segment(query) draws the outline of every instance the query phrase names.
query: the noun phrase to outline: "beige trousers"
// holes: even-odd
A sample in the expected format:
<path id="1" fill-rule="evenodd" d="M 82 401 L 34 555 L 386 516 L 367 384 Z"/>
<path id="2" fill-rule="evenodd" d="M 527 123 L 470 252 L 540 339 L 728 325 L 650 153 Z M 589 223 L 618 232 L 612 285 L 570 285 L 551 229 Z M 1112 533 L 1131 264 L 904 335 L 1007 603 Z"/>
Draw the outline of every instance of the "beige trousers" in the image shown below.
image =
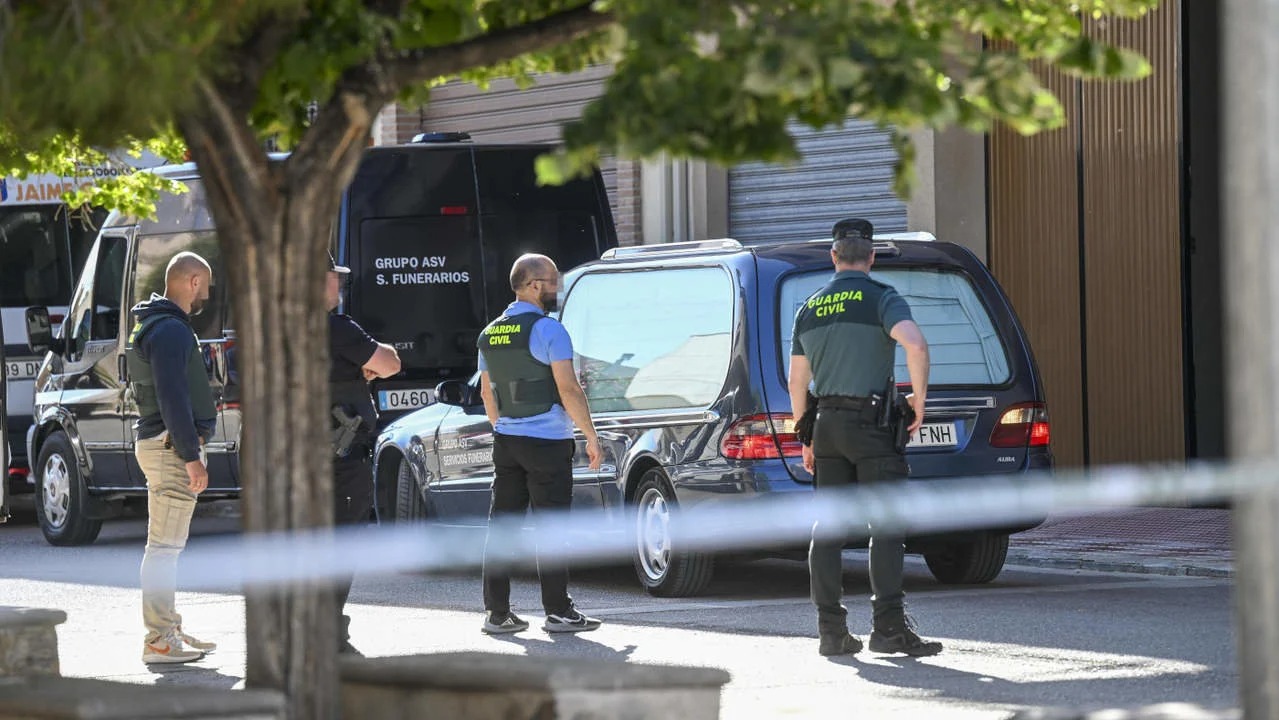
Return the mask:
<path id="1" fill-rule="evenodd" d="M 141 568 L 141 582 L 144 624 L 147 630 L 147 642 L 163 636 L 181 624 L 182 620 L 175 607 L 177 559 L 187 542 L 191 520 L 196 503 L 196 496 L 190 489 L 185 463 L 173 449 L 164 447 L 164 436 L 136 441 L 135 456 L 146 478 L 148 490 L 148 537 Z"/>

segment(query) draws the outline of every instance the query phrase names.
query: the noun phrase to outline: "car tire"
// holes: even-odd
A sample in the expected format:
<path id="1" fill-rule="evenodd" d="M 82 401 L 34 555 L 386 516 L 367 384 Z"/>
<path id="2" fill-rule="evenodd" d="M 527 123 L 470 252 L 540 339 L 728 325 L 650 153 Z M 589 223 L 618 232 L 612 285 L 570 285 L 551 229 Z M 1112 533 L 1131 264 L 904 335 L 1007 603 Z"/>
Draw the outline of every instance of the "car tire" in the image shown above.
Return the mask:
<path id="1" fill-rule="evenodd" d="M 713 576 L 714 558 L 711 554 L 681 550 L 670 534 L 670 518 L 679 511 L 673 490 L 662 471 L 652 468 L 641 477 L 634 496 L 634 535 L 635 551 L 633 565 L 638 578 L 648 593 L 660 597 L 684 597 L 698 594 L 706 588 Z"/>
<path id="2" fill-rule="evenodd" d="M 424 522 L 427 518 L 426 506 L 421 496 L 417 481 L 407 460 L 402 458 L 399 462 L 396 474 L 396 501 L 394 523 L 405 523 Z"/>
<path id="3" fill-rule="evenodd" d="M 97 540 L 103 520 L 89 517 L 87 512 L 88 500 L 86 487 L 74 452 L 66 434 L 60 431 L 50 435 L 42 447 L 36 469 L 36 509 L 39 526 L 48 543 L 57 546 L 73 546 L 89 544 Z"/>
<path id="4" fill-rule="evenodd" d="M 991 582 L 1000 574 L 1005 564 L 1009 542 L 1009 535 L 1000 533 L 984 533 L 975 539 L 968 541 L 949 543 L 937 550 L 924 553 L 925 562 L 933 575 L 939 582 L 946 584 L 979 584 Z"/>

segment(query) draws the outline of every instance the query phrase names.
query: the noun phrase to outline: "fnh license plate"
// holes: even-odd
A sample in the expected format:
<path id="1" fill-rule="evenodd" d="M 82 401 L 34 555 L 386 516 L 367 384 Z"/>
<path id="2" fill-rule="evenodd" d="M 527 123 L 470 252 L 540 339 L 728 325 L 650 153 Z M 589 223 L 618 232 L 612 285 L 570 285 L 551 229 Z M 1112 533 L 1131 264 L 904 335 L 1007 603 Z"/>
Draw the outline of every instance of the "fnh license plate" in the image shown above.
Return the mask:
<path id="1" fill-rule="evenodd" d="M 908 443 L 908 447 L 930 447 L 953 446 L 958 445 L 956 423 L 952 422 L 944 423 L 925 423 L 913 434 Z"/>
<path id="2" fill-rule="evenodd" d="M 397 390 L 382 390 L 378 392 L 379 409 L 384 411 L 401 410 L 409 410 L 427 406 L 434 401 L 434 392 L 430 389 L 399 389 Z"/>
<path id="3" fill-rule="evenodd" d="M 6 361 L 6 378 L 12 380 L 22 380 L 35 378 L 39 370 L 41 363 L 40 359 L 29 358 L 27 359 L 16 359 Z"/>

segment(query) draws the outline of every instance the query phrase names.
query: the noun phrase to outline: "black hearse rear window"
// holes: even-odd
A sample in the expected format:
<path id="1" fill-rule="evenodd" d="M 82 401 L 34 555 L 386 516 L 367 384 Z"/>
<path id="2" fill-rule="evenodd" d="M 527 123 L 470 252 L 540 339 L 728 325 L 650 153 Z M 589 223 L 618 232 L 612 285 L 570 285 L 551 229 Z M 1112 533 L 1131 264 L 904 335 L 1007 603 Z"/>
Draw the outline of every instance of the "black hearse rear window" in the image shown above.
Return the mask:
<path id="1" fill-rule="evenodd" d="M 910 305 L 913 317 L 928 341 L 931 361 L 929 385 L 1001 385 L 1011 379 L 1008 358 L 994 322 L 972 283 L 960 273 L 921 268 L 895 268 L 871 271 L 872 278 L 894 287 Z M 810 296 L 831 279 L 830 270 L 791 275 L 783 280 L 779 296 L 779 307 L 783 368 L 788 370 L 795 313 Z M 904 350 L 898 347 L 895 374 L 900 381 L 907 377 Z"/>

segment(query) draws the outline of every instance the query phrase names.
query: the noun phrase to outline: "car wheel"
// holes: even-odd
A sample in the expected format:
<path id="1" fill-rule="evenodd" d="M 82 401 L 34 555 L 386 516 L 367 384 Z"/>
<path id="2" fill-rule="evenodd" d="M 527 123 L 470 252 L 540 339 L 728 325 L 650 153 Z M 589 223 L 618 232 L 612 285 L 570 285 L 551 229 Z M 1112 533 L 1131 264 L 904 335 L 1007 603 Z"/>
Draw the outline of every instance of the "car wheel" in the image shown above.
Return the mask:
<path id="1" fill-rule="evenodd" d="M 950 543 L 935 551 L 924 553 L 926 564 L 936 579 L 944 584 L 976 584 L 987 583 L 995 579 L 1001 572 L 1005 563 L 1009 542 L 1009 535 L 997 533 L 985 533 L 974 540 Z"/>
<path id="2" fill-rule="evenodd" d="M 102 520 L 87 517 L 87 493 L 77 460 L 67 436 L 62 432 L 55 432 L 45 441 L 36 468 L 37 475 L 36 486 L 37 499 L 35 504 L 39 525 L 46 540 L 54 546 L 72 546 L 92 543 L 101 531 Z"/>
<path id="3" fill-rule="evenodd" d="M 396 475 L 396 503 L 395 522 L 399 523 L 410 522 L 421 522 L 426 520 L 426 507 L 421 495 L 417 481 L 407 460 L 401 458 Z"/>
<path id="4" fill-rule="evenodd" d="M 677 539 L 672 539 L 670 525 L 678 506 L 670 485 L 661 471 L 653 468 L 642 476 L 635 495 L 634 507 L 636 552 L 634 559 L 634 567 L 640 581 L 650 594 L 661 597 L 681 597 L 695 595 L 704 590 L 711 580 L 714 564 L 713 555 L 680 550 Z"/>

